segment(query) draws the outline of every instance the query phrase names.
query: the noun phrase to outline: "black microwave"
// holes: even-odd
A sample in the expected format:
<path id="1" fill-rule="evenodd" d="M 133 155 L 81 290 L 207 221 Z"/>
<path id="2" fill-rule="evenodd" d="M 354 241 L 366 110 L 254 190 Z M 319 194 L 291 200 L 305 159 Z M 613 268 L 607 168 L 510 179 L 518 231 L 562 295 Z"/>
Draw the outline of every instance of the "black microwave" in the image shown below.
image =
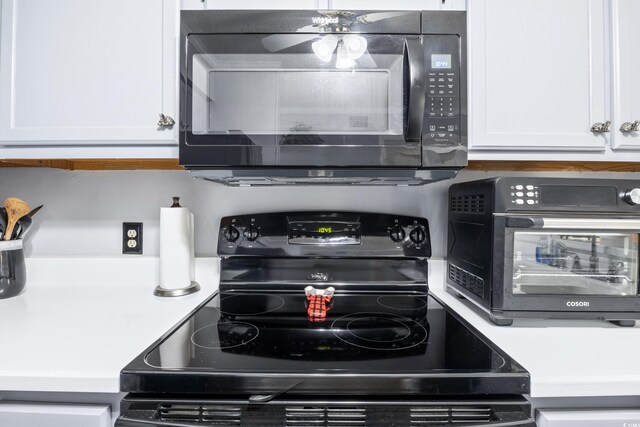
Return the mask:
<path id="1" fill-rule="evenodd" d="M 622 326 L 632 326 L 640 316 L 640 181 L 616 179 L 549 178 L 531 177 L 502 177 L 454 184 L 449 188 L 449 204 L 447 265 L 447 288 L 486 313 L 491 321 L 499 325 L 511 325 L 514 318 L 554 318 L 603 319 Z"/>
<path id="2" fill-rule="evenodd" d="M 467 162 L 466 12 L 448 11 L 247 11 L 181 11 L 179 152 L 180 164 L 197 176 L 231 185 L 320 183 L 347 184 L 417 184 L 453 177 Z"/>

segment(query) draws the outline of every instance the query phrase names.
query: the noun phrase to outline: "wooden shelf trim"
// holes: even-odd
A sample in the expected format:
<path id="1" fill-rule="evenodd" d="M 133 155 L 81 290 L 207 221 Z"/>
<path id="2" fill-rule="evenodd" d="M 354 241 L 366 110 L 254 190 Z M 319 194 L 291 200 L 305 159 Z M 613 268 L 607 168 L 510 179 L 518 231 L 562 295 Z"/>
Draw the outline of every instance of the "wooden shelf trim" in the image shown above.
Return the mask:
<path id="1" fill-rule="evenodd" d="M 5 159 L 0 161 L 0 167 L 40 167 L 70 170 L 183 170 L 176 159 Z M 577 162 L 555 161 L 470 161 L 466 169 L 474 171 L 525 171 L 529 172 L 568 171 L 609 172 L 640 172 L 640 162 Z"/>
<path id="2" fill-rule="evenodd" d="M 5 160 L 0 160 L 0 167 L 40 167 L 73 170 L 184 170 L 178 163 L 178 159 L 7 159 Z"/>

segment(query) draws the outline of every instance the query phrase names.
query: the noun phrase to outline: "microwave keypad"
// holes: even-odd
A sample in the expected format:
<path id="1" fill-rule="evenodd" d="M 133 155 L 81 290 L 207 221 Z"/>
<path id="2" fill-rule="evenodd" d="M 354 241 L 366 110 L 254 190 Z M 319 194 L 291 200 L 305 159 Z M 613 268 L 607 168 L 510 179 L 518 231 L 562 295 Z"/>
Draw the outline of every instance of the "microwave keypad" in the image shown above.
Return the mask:
<path id="1" fill-rule="evenodd" d="M 461 112 L 461 82 L 459 54 L 459 37 L 449 35 L 430 35 L 424 37 L 425 55 L 426 91 L 423 133 L 423 140 L 431 144 L 454 146 L 461 143 L 461 130 L 460 126 Z"/>
<path id="2" fill-rule="evenodd" d="M 428 98 L 429 102 L 428 107 L 428 115 L 431 117 L 454 117 L 457 113 L 457 107 L 456 102 L 457 94 L 455 88 L 455 73 L 450 72 L 446 73 L 440 72 L 441 73 L 430 72 L 428 79 Z"/>
<path id="3" fill-rule="evenodd" d="M 457 73 L 449 71 L 443 72 L 438 72 L 432 71 L 428 73 L 427 98 L 427 104 L 426 135 L 427 139 L 434 142 L 450 143 L 459 143 L 460 139 L 459 119 L 459 91 L 457 81 Z"/>

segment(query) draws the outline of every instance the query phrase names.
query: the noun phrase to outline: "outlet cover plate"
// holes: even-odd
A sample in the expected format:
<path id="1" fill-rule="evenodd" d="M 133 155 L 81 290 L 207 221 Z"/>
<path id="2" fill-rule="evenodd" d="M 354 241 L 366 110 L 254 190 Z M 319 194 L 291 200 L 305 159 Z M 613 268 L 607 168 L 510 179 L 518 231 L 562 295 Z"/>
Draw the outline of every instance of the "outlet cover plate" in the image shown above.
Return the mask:
<path id="1" fill-rule="evenodd" d="M 132 254 L 139 255 L 143 254 L 143 223 L 139 222 L 123 222 L 122 239 L 122 254 Z"/>

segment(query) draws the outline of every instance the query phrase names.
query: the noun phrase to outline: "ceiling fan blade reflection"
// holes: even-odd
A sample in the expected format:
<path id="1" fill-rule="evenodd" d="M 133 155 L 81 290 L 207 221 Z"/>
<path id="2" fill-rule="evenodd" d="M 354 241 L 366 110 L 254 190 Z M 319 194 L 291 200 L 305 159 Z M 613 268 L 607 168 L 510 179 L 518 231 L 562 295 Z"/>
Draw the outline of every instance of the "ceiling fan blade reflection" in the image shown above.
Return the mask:
<path id="1" fill-rule="evenodd" d="M 277 52 L 302 43 L 318 38 L 319 34 L 273 34 L 262 39 L 262 44 L 269 52 Z"/>
<path id="2" fill-rule="evenodd" d="M 381 12 L 371 13 L 363 15 L 358 16 L 356 19 L 357 22 L 363 24 L 374 22 L 381 20 L 395 17 L 405 15 L 409 12 L 406 11 L 404 12 Z"/>
<path id="3" fill-rule="evenodd" d="M 361 68 L 377 68 L 377 65 L 375 61 L 369 52 L 365 52 L 363 56 L 362 56 L 357 60 L 358 64 Z"/>

